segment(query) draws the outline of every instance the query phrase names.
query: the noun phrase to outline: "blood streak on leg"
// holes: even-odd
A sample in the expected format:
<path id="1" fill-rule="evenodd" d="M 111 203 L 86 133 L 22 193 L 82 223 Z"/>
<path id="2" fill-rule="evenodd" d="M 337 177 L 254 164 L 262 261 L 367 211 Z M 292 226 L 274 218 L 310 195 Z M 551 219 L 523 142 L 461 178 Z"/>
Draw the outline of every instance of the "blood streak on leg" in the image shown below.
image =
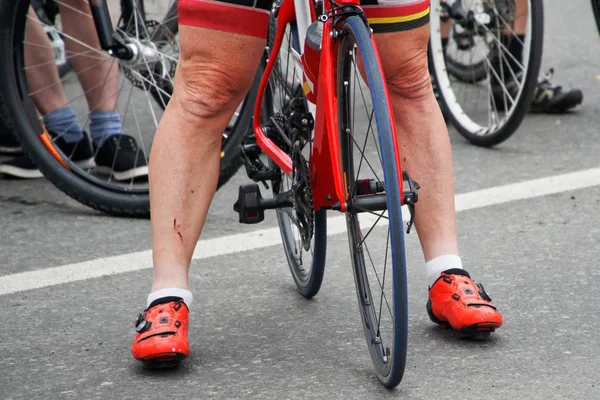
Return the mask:
<path id="1" fill-rule="evenodd" d="M 179 232 L 180 225 L 177 224 L 176 217 L 173 222 L 173 229 L 175 230 L 179 237 L 182 243 L 183 243 L 183 237 L 180 231 Z"/>

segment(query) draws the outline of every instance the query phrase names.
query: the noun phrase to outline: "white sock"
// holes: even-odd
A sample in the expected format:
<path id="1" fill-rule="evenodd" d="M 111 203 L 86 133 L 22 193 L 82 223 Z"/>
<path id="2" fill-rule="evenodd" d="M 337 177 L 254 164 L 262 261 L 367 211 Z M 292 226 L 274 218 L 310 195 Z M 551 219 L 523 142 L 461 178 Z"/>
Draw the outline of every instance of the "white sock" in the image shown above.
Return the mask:
<path id="1" fill-rule="evenodd" d="M 429 261 L 425 265 L 425 274 L 427 282 L 430 288 L 440 276 L 441 272 L 451 269 L 463 269 L 461 258 L 457 255 L 443 255 Z"/>
<path id="2" fill-rule="evenodd" d="M 180 288 L 165 288 L 148 294 L 147 303 L 148 308 L 155 300 L 166 297 L 177 297 L 182 298 L 188 309 L 191 305 L 193 300 L 193 294 L 188 290 Z"/>

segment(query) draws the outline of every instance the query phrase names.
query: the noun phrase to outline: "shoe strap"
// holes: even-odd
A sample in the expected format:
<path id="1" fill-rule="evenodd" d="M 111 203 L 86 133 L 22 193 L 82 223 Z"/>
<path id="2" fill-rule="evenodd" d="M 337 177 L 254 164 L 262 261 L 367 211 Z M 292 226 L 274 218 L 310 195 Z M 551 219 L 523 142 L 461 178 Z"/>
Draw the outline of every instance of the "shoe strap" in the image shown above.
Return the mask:
<path id="1" fill-rule="evenodd" d="M 485 290 L 482 284 L 475 283 L 467 274 L 447 274 L 443 273 L 440 278 L 443 282 L 442 284 L 450 285 L 454 291 L 452 298 L 456 301 L 463 300 L 466 306 L 477 305 L 484 305 L 494 307 L 491 303 L 492 299 Z"/>
<path id="2" fill-rule="evenodd" d="M 179 311 L 183 309 L 187 313 L 187 309 L 182 301 L 176 301 L 165 304 L 158 304 L 150 308 L 139 314 L 135 324 L 136 330 L 140 336 L 137 341 L 141 341 L 153 336 L 168 334 L 177 334 L 183 323 L 178 317 Z"/>

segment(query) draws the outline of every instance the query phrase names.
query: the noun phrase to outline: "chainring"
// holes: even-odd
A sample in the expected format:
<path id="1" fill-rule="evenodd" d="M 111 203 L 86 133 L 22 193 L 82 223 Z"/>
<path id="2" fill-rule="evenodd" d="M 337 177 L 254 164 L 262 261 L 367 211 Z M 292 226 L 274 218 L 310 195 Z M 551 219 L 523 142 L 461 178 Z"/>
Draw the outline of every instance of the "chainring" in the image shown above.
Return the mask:
<path id="1" fill-rule="evenodd" d="M 293 184 L 292 188 L 294 192 L 294 211 L 296 215 L 297 225 L 301 235 L 303 248 L 307 251 L 310 251 L 311 243 L 314 233 L 314 211 L 312 197 L 312 189 L 310 179 L 308 172 L 308 162 L 302 154 L 300 148 L 295 148 L 292 155 L 294 161 L 293 180 Z"/>
<path id="2" fill-rule="evenodd" d="M 306 144 L 301 135 L 292 133 L 294 129 L 290 123 L 290 116 L 291 108 L 284 112 L 279 112 L 270 118 L 263 128 L 268 137 L 291 157 L 293 162 L 292 181 L 293 203 L 294 217 L 293 222 L 299 230 L 302 241 L 302 246 L 306 251 L 310 250 L 311 243 L 314 233 L 314 213 L 312 197 L 312 189 L 308 169 L 308 162 L 302 153 L 303 143 Z M 281 181 L 273 183 L 278 192 L 282 190 Z M 282 134 L 286 136 L 289 141 L 283 138 Z M 291 141 L 292 144 L 291 149 L 289 144 Z"/>

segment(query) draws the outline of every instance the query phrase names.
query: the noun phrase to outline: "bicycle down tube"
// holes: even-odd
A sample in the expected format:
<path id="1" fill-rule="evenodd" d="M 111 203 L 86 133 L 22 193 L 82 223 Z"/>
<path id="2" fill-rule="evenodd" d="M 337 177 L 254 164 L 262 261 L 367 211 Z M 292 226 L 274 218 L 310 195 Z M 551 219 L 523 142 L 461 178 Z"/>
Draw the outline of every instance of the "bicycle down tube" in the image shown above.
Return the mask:
<path id="1" fill-rule="evenodd" d="M 323 38 L 319 71 L 322 79 L 330 84 L 324 86 L 318 91 L 314 135 L 314 143 L 311 156 L 310 171 L 311 181 L 315 189 L 313 196 L 314 207 L 317 211 L 322 208 L 335 208 L 345 212 L 344 190 L 342 184 L 339 155 L 339 145 L 337 135 L 330 134 L 338 131 L 337 118 L 337 101 L 333 85 L 334 77 L 333 42 L 330 35 L 332 29 L 331 22 L 326 22 L 323 28 Z M 287 154 L 267 137 L 261 127 L 261 104 L 272 71 L 283 40 L 284 32 L 287 24 L 296 20 L 294 0 L 283 0 L 275 11 L 277 15 L 277 28 L 272 51 L 260 84 L 255 107 L 253 126 L 257 142 L 261 148 L 282 170 L 286 174 L 290 175 L 292 171 L 292 160 Z M 307 6 L 310 4 L 310 0 L 295 0 Z M 316 18 L 313 10 L 309 9 L 312 23 Z M 303 35 L 299 35 L 301 44 L 304 40 L 306 30 L 304 30 Z"/>

